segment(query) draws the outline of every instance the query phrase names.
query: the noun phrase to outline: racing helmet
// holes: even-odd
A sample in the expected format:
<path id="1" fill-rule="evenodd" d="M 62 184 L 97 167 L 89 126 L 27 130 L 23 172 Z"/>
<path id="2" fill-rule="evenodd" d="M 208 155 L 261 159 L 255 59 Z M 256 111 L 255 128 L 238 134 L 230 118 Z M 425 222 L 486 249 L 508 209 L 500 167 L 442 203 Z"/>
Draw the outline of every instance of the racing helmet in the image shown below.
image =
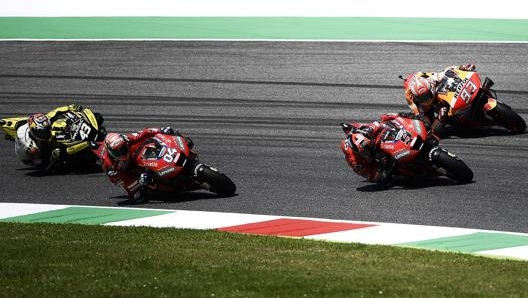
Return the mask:
<path id="1" fill-rule="evenodd" d="M 41 113 L 37 113 L 29 116 L 28 120 L 29 134 L 34 140 L 41 141 L 48 141 L 51 137 L 51 122 L 47 116 Z"/>
<path id="2" fill-rule="evenodd" d="M 413 77 L 410 82 L 408 87 L 411 91 L 413 100 L 417 103 L 424 104 L 433 99 L 433 94 L 431 88 L 431 84 L 426 78 L 422 77 Z"/>
<path id="3" fill-rule="evenodd" d="M 123 135 L 116 133 L 108 133 L 103 142 L 106 149 L 111 157 L 116 160 L 121 160 L 126 159 L 128 152 L 128 145 L 127 138 Z"/>

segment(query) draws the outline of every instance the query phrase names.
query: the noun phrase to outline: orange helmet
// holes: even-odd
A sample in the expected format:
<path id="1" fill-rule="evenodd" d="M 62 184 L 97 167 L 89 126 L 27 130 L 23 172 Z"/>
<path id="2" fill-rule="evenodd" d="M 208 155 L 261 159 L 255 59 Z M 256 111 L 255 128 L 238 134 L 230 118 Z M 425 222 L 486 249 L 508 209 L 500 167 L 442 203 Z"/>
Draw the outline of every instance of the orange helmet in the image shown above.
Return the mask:
<path id="1" fill-rule="evenodd" d="M 32 138 L 38 141 L 48 141 L 51 137 L 51 123 L 48 117 L 41 113 L 30 115 L 27 122 L 29 129 L 29 133 Z"/>
<path id="2" fill-rule="evenodd" d="M 120 160 L 126 159 L 128 152 L 128 144 L 126 137 L 120 134 L 116 133 L 108 133 L 104 141 L 104 145 L 109 154 L 112 158 L 117 160 L 122 159 Z"/>
<path id="3" fill-rule="evenodd" d="M 430 100 L 433 99 L 433 95 L 430 82 L 425 78 L 421 77 L 413 77 L 410 82 L 408 87 L 412 94 L 413 100 L 416 102 L 421 103 L 425 103 Z"/>

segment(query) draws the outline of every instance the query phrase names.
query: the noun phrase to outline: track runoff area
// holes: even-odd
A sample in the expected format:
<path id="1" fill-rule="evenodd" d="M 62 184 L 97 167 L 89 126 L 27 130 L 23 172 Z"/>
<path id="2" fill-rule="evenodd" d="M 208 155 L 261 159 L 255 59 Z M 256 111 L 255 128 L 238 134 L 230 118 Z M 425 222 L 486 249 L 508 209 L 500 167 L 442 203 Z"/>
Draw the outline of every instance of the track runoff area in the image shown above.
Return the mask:
<path id="1" fill-rule="evenodd" d="M 4 28 L 19 28 L 1 31 L 0 40 L 87 40 L 127 39 L 150 40 L 155 39 L 178 40 L 254 40 L 421 41 L 476 42 L 528 42 L 528 14 L 520 1 L 504 0 L 498 6 L 495 1 L 444 1 L 442 5 L 451 9 L 440 14 L 438 10 L 430 9 L 423 10 L 409 9 L 425 2 L 410 0 L 344 1 L 278 0 L 256 1 L 228 0 L 221 1 L 207 0 L 184 1 L 180 0 L 151 1 L 147 7 L 142 0 L 127 0 L 105 1 L 101 0 L 81 1 L 52 0 L 44 2 L 17 0 L 6 0 L 0 8 L 0 21 Z M 0 222 L 33 222 L 90 224 L 120 226 L 138 226 L 207 229 L 241 233 L 295 237 L 318 240 L 388 245 L 440 250 L 516 259 L 528 261 L 528 234 L 472 229 L 400 224 L 247 214 L 131 208 L 118 208 L 66 205 L 0 203 Z M 152 17 L 157 21 L 152 28 L 134 26 L 139 18 Z M 422 35 L 406 28 L 419 27 L 434 24 L 428 35 Z M 443 27 L 447 24 L 457 23 L 458 32 L 467 31 L 467 35 L 454 35 Z M 94 26 L 91 31 L 69 30 L 65 24 L 76 26 Z M 271 26 L 278 21 L 285 22 L 291 30 Z M 173 24 L 182 24 L 164 32 L 158 29 Z M 335 29 L 343 26 L 352 26 L 344 33 Z M 108 28 L 103 20 L 111 20 L 114 30 Z M 385 24 L 379 27 L 371 26 L 372 22 Z M 201 24 L 200 30 L 192 31 L 196 24 Z M 40 24 L 38 30 L 32 29 L 36 23 Z M 245 30 L 230 30 L 234 26 Z M 483 34 L 475 34 L 477 27 Z"/>

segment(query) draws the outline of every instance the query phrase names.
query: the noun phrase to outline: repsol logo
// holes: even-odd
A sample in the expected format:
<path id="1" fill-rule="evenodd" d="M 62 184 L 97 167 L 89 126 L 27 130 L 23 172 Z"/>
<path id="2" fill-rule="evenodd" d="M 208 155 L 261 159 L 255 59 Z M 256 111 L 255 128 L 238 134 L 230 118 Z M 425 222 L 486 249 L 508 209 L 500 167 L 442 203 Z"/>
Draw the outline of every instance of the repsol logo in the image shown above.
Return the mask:
<path id="1" fill-rule="evenodd" d="M 465 85 L 469 79 L 467 78 L 466 78 L 460 82 L 456 87 L 454 95 L 454 98 L 458 98 L 459 95 L 462 91 Z"/>

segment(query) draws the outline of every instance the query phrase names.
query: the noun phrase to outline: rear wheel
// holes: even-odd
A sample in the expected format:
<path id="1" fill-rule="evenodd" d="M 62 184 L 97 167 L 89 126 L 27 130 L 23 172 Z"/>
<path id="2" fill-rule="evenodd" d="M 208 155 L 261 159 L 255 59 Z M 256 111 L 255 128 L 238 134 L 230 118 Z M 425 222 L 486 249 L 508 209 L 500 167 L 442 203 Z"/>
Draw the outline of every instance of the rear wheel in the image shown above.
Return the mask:
<path id="1" fill-rule="evenodd" d="M 496 124 L 504 127 L 514 133 L 523 133 L 526 129 L 526 123 L 523 118 L 514 111 L 508 106 L 498 101 L 496 107 L 489 111 L 488 115 L 493 118 Z"/>
<path id="2" fill-rule="evenodd" d="M 224 174 L 215 169 L 205 165 L 200 165 L 198 170 L 199 174 L 198 180 L 203 183 L 205 188 L 212 192 L 216 193 L 220 195 L 224 195 L 229 196 L 234 194 L 236 190 L 236 187 L 232 180 Z"/>
<path id="3" fill-rule="evenodd" d="M 470 183 L 473 179 L 473 173 L 471 169 L 459 158 L 455 155 L 443 149 L 437 147 L 432 150 L 431 155 L 434 159 L 434 164 L 439 167 L 444 169 L 446 172 L 446 176 L 460 183 Z"/>

